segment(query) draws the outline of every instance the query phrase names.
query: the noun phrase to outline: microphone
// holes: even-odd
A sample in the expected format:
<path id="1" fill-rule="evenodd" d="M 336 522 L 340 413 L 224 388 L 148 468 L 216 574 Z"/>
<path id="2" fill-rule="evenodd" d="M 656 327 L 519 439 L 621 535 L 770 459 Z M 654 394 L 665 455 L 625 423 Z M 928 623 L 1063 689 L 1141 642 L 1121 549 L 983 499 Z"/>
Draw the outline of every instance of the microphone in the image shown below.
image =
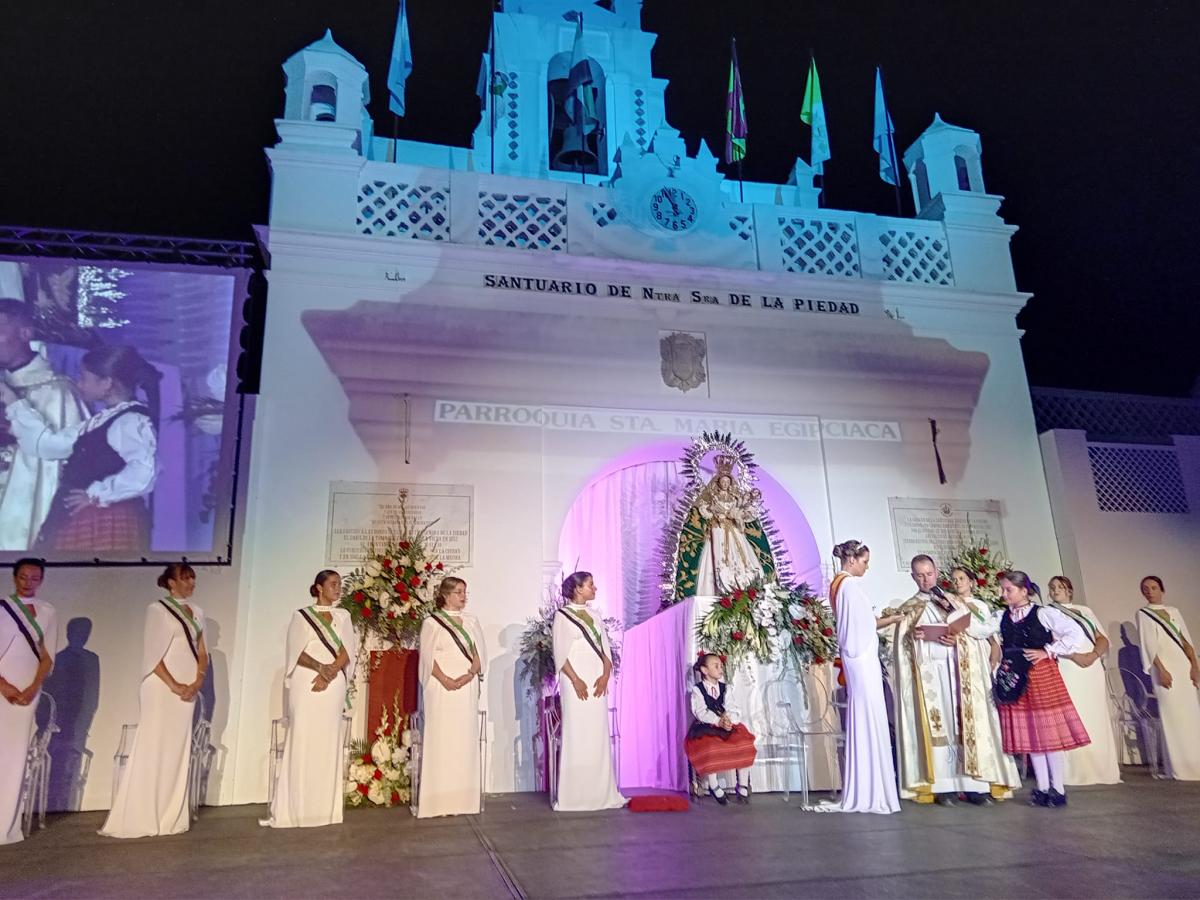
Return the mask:
<path id="1" fill-rule="evenodd" d="M 939 586 L 935 584 L 928 592 L 938 601 L 938 605 L 944 610 L 949 611 L 953 608 L 953 604 L 949 600 Z"/>

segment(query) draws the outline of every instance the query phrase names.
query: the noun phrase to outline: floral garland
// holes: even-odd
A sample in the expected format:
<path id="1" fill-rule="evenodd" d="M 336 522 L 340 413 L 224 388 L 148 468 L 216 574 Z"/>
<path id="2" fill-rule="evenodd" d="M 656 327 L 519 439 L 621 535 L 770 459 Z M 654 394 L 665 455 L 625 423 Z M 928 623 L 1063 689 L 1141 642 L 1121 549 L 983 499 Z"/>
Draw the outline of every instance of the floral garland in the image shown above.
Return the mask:
<path id="1" fill-rule="evenodd" d="M 731 454 L 737 461 L 736 480 L 740 489 L 747 492 L 755 487 L 757 466 L 752 455 L 741 440 L 735 440 L 731 433 L 703 432 L 685 451 L 681 465 L 681 473 L 687 484 L 677 502 L 660 544 L 661 576 L 660 586 L 661 596 L 660 608 L 664 609 L 685 599 L 677 594 L 675 579 L 680 557 L 683 530 L 689 514 L 707 483 L 706 474 L 701 467 L 703 459 L 716 450 Z M 785 582 L 791 578 L 790 566 L 779 532 L 767 510 L 763 509 L 759 518 L 774 558 L 777 580 Z"/>
<path id="2" fill-rule="evenodd" d="M 412 648 L 416 646 L 423 620 L 434 608 L 434 593 L 439 579 L 451 572 L 437 556 L 436 549 L 426 535 L 437 519 L 416 531 L 410 523 L 405 505 L 406 491 L 401 491 L 399 501 L 398 531 L 379 546 L 370 543 L 364 563 L 344 578 L 341 606 L 348 610 L 360 634 L 373 633 L 387 645 Z"/>
<path id="3" fill-rule="evenodd" d="M 412 732 L 408 727 L 407 717 L 400 712 L 400 696 L 398 691 L 392 703 L 391 720 L 385 705 L 374 743 L 363 740 L 352 741 L 347 776 L 345 802 L 347 806 L 357 807 L 367 805 L 387 807 L 411 803 Z"/>
<path id="4" fill-rule="evenodd" d="M 527 619 L 525 628 L 520 637 L 518 664 L 519 677 L 525 682 L 527 695 L 533 700 L 554 693 L 557 675 L 554 663 L 552 634 L 554 617 L 565 603 L 551 587 L 540 606 L 538 615 Z M 623 622 L 613 617 L 604 617 L 603 622 L 608 634 L 614 675 L 618 672 L 620 666 L 621 636 L 623 632 Z"/>
<path id="5" fill-rule="evenodd" d="M 976 580 L 975 596 L 989 604 L 996 611 L 1004 608 L 998 579 L 1003 573 L 1012 569 L 1012 562 L 1003 557 L 993 554 L 990 547 L 985 543 L 962 544 L 952 559 L 951 565 L 938 580 L 943 590 L 953 589 L 948 572 L 955 567 L 962 567 L 972 574 Z"/>
<path id="6" fill-rule="evenodd" d="M 696 637 L 703 652 L 718 653 L 732 672 L 750 654 L 765 664 L 775 661 L 793 666 L 797 672 L 832 661 L 837 654 L 837 643 L 830 609 L 803 582 L 793 587 L 771 582 L 735 591 L 721 598 L 696 625 Z"/>

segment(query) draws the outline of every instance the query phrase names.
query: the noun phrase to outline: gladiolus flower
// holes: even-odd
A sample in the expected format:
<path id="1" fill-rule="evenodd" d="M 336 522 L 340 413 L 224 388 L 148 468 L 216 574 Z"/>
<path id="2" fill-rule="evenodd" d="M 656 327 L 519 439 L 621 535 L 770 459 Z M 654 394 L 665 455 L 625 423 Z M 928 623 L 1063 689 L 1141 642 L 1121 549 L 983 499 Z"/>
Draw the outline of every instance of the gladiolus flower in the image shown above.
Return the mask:
<path id="1" fill-rule="evenodd" d="M 810 626 L 810 623 L 806 620 L 801 620 L 799 624 L 803 628 L 807 630 Z"/>
<path id="2" fill-rule="evenodd" d="M 833 630 L 829 628 L 822 629 L 822 634 L 827 637 L 833 636 Z"/>
<path id="3" fill-rule="evenodd" d="M 424 571 L 428 572 L 432 571 L 432 564 L 427 562 L 424 567 Z"/>
<path id="4" fill-rule="evenodd" d="M 751 588 L 747 592 L 748 597 L 752 600 L 756 599 L 757 594 L 756 590 Z"/>
<path id="5" fill-rule="evenodd" d="M 353 595 L 354 600 L 361 603 L 365 600 L 365 594 L 361 591 L 355 591 Z"/>
<path id="6" fill-rule="evenodd" d="M 376 768 L 372 776 L 373 780 L 382 780 L 383 774 L 380 769 Z"/>
<path id="7" fill-rule="evenodd" d="M 981 547 L 978 552 L 982 555 L 987 555 L 989 551 L 987 547 Z"/>
<path id="8" fill-rule="evenodd" d="M 437 570 L 440 571 L 444 570 L 444 566 L 442 562 L 437 562 L 435 566 L 433 567 Z"/>
<path id="9" fill-rule="evenodd" d="M 411 587 L 415 587 L 419 586 L 421 580 L 419 576 L 413 575 L 409 580 L 409 584 Z"/>
<path id="10" fill-rule="evenodd" d="M 361 755 L 361 762 L 365 765 L 370 765 L 373 761 L 370 753 L 365 753 Z"/>
<path id="11" fill-rule="evenodd" d="M 410 542 L 403 541 L 398 544 L 399 549 L 404 551 L 409 550 L 411 546 Z"/>
<path id="12" fill-rule="evenodd" d="M 977 581 L 978 586 L 986 586 L 987 582 L 987 578 L 978 578 Z"/>
<path id="13" fill-rule="evenodd" d="M 369 787 L 365 784 L 360 784 L 355 788 L 362 796 L 366 797 L 369 792 Z"/>
<path id="14" fill-rule="evenodd" d="M 796 634 L 793 639 L 794 644 L 799 645 L 803 644 L 803 636 Z"/>
<path id="15" fill-rule="evenodd" d="M 727 597 L 720 599 L 720 604 L 723 608 L 727 609 L 731 609 L 733 604 L 731 599 Z"/>
<path id="16" fill-rule="evenodd" d="M 392 560 L 388 558 L 383 559 L 381 564 L 383 569 L 390 569 L 392 566 Z"/>
<path id="17" fill-rule="evenodd" d="M 399 803 L 401 798 L 399 792 L 393 789 L 391 796 L 391 803 L 394 805 Z"/>
<path id="18" fill-rule="evenodd" d="M 415 620 L 417 617 L 417 613 L 415 609 L 414 610 L 410 610 L 409 615 L 410 619 Z"/>
<path id="19" fill-rule="evenodd" d="M 735 641 L 739 641 L 743 640 L 744 636 L 743 632 L 739 630 L 734 630 L 731 636 Z"/>

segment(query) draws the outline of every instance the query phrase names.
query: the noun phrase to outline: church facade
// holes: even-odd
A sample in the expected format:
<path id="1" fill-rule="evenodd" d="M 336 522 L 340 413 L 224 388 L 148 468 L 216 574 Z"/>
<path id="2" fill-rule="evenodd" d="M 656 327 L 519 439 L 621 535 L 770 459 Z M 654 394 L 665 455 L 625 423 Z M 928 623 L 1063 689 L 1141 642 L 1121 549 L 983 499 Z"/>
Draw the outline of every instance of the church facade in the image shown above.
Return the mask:
<path id="1" fill-rule="evenodd" d="M 578 134 L 563 115 L 569 71 L 577 60 L 576 27 L 551 0 L 524 0 L 495 15 L 491 53 L 483 59 L 483 110 L 471 149 L 378 138 L 366 113 L 367 71 L 328 34 L 285 62 L 286 99 L 269 157 L 273 181 L 269 228 L 270 271 L 262 386 L 255 416 L 237 609 L 239 684 L 231 698 L 228 802 L 260 801 L 266 791 L 267 722 L 280 711 L 277 641 L 315 571 L 331 560 L 332 494 L 348 485 L 422 486 L 469 498 L 463 571 L 489 647 L 489 790 L 531 789 L 533 717 L 517 674 L 518 634 L 561 571 L 593 570 L 605 612 L 635 625 L 658 606 L 649 559 L 671 495 L 671 468 L 688 442 L 705 430 L 732 434 L 753 451 L 797 576 L 823 587 L 833 543 L 854 537 L 873 548 L 872 585 L 883 602 L 912 594 L 904 560 L 923 539 L 987 538 L 1041 580 L 1060 566 L 1015 317 L 1030 296 L 1016 288 L 1000 197 L 984 192 L 980 136 L 937 118 L 903 155 L 919 216 L 896 218 L 820 207 L 811 169 L 798 159 L 789 184 L 731 183 L 703 143 L 694 157 L 666 118 L 663 81 L 650 71 L 652 35 L 641 30 L 634 2 L 590 9 L 582 28 L 594 125 Z"/>

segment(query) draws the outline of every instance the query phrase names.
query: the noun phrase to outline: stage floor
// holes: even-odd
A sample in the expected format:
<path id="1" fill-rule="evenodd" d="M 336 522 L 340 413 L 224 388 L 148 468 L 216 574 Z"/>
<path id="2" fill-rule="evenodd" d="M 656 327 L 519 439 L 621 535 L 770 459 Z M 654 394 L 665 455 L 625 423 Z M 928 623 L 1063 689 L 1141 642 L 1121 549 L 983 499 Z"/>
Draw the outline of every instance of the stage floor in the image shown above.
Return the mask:
<path id="1" fill-rule="evenodd" d="M 0 847 L 0 897 L 209 897 L 236 898 L 498 897 L 693 896 L 709 898 L 750 897 L 1200 897 L 1200 783 L 1152 781 L 1140 769 L 1127 769 L 1123 786 L 1072 789 L 1067 810 L 1034 809 L 1023 805 L 1027 794 L 993 808 L 905 806 L 898 816 L 822 815 L 801 811 L 797 796 L 761 795 L 749 807 L 699 802 L 687 813 L 634 814 L 627 811 L 555 815 L 539 794 L 493 795 L 483 816 L 417 822 L 404 810 L 349 810 L 343 827 L 275 832 L 256 825 L 263 805 L 205 808 L 188 835 L 118 842 L 96 836 L 103 812 L 53 816 L 44 831 L 19 845 Z"/>

